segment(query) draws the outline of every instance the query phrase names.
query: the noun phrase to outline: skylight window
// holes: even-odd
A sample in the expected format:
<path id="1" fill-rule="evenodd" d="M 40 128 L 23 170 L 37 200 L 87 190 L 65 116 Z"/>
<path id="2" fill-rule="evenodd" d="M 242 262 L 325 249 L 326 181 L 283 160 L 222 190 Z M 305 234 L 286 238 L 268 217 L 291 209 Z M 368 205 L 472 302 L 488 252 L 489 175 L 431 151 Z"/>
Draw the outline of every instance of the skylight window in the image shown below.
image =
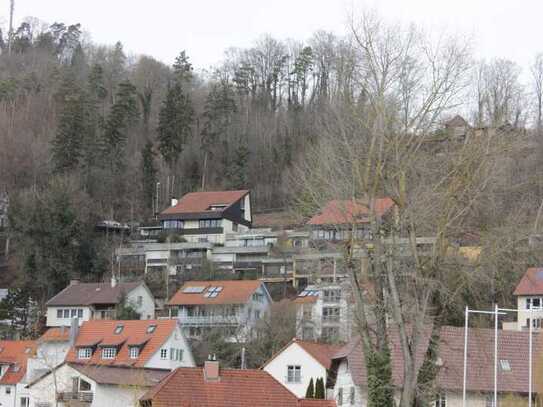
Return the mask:
<path id="1" fill-rule="evenodd" d="M 202 293 L 205 289 L 205 287 L 203 286 L 188 286 L 190 287 L 186 287 L 183 289 L 183 293 Z"/>
<path id="2" fill-rule="evenodd" d="M 500 360 L 500 364 L 502 371 L 511 371 L 511 368 L 509 360 Z"/>
<path id="3" fill-rule="evenodd" d="M 211 286 L 213 287 L 209 287 L 207 291 L 204 295 L 204 297 L 209 298 L 214 298 L 218 296 L 219 294 L 223 289 L 223 287 L 221 286 Z"/>
<path id="4" fill-rule="evenodd" d="M 303 297 L 318 296 L 318 290 L 304 290 L 297 296 L 299 297 Z"/>
<path id="5" fill-rule="evenodd" d="M 28 347 L 25 349 L 25 353 L 28 354 L 32 351 L 32 349 Z"/>
<path id="6" fill-rule="evenodd" d="M 117 325 L 114 332 L 115 334 L 119 334 L 123 332 L 124 326 L 120 324 L 121 325 Z"/>
<path id="7" fill-rule="evenodd" d="M 149 334 L 153 333 L 156 329 L 156 325 L 149 325 L 146 332 Z"/>

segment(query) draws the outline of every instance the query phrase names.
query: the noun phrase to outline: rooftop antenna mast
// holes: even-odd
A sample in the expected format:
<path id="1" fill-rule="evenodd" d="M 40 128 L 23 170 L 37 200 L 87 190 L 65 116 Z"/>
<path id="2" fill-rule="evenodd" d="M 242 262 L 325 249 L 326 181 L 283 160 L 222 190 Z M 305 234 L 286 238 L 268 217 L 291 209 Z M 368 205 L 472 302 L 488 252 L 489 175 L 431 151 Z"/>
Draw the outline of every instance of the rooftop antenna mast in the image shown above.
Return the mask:
<path id="1" fill-rule="evenodd" d="M 10 0 L 10 14 L 9 21 L 8 42 L 8 55 L 12 54 L 11 53 L 12 42 L 13 34 L 13 19 L 15 3 L 15 0 Z"/>

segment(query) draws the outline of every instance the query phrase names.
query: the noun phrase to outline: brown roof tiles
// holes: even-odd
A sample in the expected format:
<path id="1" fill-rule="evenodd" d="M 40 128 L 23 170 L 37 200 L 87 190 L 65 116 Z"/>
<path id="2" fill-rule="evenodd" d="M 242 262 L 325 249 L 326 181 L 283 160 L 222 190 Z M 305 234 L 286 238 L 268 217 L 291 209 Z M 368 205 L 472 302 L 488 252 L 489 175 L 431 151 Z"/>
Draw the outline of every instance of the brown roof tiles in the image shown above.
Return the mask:
<path id="1" fill-rule="evenodd" d="M 213 205 L 225 205 L 225 209 L 239 200 L 249 193 L 249 190 L 239 190 L 235 191 L 222 191 L 196 192 L 188 193 L 181 198 L 175 206 L 168 208 L 161 213 L 161 215 L 194 213 L 211 212 L 210 207 Z M 220 213 L 223 211 L 215 211 L 214 212 Z"/>
<path id="2" fill-rule="evenodd" d="M 533 295 L 543 295 L 543 268 L 528 268 L 526 272 L 520 281 L 515 290 L 513 294 L 516 296 Z"/>
<path id="3" fill-rule="evenodd" d="M 367 223 L 368 221 L 369 209 L 367 205 L 361 202 L 355 202 L 351 200 L 332 200 L 326 205 L 322 211 L 311 218 L 308 222 L 309 225 L 335 225 L 355 223 Z M 375 204 L 375 212 L 378 217 L 382 217 L 386 213 L 395 205 L 391 198 L 384 198 L 376 199 Z"/>
<path id="4" fill-rule="evenodd" d="M 260 280 L 217 280 L 215 281 L 188 281 L 177 291 L 167 304 L 171 306 L 180 305 L 207 305 L 230 304 L 245 304 L 249 300 L 251 295 L 263 284 Z M 216 297 L 205 297 L 208 287 L 222 287 L 222 289 Z M 201 292 L 188 293 L 184 291 L 189 287 L 199 287 L 203 289 Z"/>
<path id="5" fill-rule="evenodd" d="M 47 306 L 71 306 L 101 304 L 116 304 L 118 303 L 122 293 L 127 294 L 144 283 L 140 282 L 130 282 L 128 283 L 117 283 L 115 287 L 108 283 L 82 283 L 70 284 L 47 302 Z"/>

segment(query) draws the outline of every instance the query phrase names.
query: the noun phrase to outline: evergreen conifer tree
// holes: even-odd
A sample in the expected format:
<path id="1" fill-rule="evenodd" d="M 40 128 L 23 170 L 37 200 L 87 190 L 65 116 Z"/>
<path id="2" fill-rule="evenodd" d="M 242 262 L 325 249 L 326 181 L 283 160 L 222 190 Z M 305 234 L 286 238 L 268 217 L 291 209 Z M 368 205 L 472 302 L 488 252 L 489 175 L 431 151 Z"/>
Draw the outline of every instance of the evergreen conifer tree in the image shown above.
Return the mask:
<path id="1" fill-rule="evenodd" d="M 323 378 L 317 378 L 315 388 L 315 397 L 313 398 L 320 399 L 324 399 L 325 397 L 325 391 L 324 382 Z"/>
<path id="2" fill-rule="evenodd" d="M 85 104 L 85 94 L 76 84 L 70 75 L 64 82 L 57 98 L 60 99 L 61 109 L 57 131 L 55 137 L 52 142 L 52 152 L 53 170 L 57 173 L 66 173 L 77 169 L 79 165 L 82 154 L 82 148 L 84 135 L 86 131 Z"/>
<path id="3" fill-rule="evenodd" d="M 151 208 L 152 206 L 155 185 L 157 181 L 157 171 L 154 160 L 155 158 L 155 153 L 153 150 L 153 145 L 151 141 L 148 141 L 145 145 L 142 151 L 142 182 L 144 203 L 146 208 Z"/>
<path id="4" fill-rule="evenodd" d="M 306 392 L 305 398 L 314 398 L 315 394 L 314 383 L 313 378 L 311 378 L 308 386 Z"/>

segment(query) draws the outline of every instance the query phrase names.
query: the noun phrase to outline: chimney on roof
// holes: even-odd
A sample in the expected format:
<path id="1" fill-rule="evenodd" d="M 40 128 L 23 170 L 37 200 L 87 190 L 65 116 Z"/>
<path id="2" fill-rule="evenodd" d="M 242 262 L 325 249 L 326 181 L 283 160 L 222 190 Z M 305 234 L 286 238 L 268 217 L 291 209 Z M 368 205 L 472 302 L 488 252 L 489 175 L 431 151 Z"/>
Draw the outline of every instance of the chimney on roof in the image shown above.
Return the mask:
<path id="1" fill-rule="evenodd" d="M 113 275 L 112 274 L 111 283 L 111 287 L 113 288 L 117 286 L 117 280 L 115 276 Z"/>
<path id="2" fill-rule="evenodd" d="M 70 281 L 70 285 L 76 285 L 80 283 L 80 280 L 78 279 L 73 279 L 71 280 Z"/>
<path id="3" fill-rule="evenodd" d="M 79 330 L 79 322 L 77 317 L 75 317 L 71 319 L 71 323 L 69 335 L 69 341 L 70 347 L 73 347 L 75 343 Z"/>
<path id="4" fill-rule="evenodd" d="M 220 380 L 219 371 L 219 363 L 216 359 L 215 355 L 211 356 L 211 354 L 206 362 L 205 360 L 204 367 L 204 379 L 207 381 L 218 381 Z"/>
<path id="5" fill-rule="evenodd" d="M 172 197 L 171 200 L 171 207 L 173 207 L 177 205 L 178 204 L 178 200 L 177 199 Z"/>

